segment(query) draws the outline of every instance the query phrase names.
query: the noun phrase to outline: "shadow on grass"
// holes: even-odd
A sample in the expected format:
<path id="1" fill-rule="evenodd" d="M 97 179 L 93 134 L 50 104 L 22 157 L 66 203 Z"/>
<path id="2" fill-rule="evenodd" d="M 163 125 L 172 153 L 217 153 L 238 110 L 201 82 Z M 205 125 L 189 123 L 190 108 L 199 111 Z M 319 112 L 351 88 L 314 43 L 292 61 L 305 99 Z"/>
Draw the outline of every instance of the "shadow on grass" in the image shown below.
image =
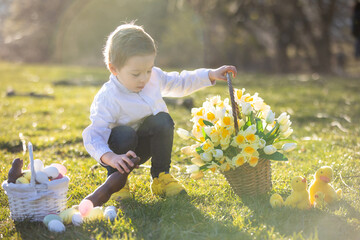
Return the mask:
<path id="1" fill-rule="evenodd" d="M 238 228 L 230 224 L 227 225 L 223 223 L 206 216 L 192 204 L 192 198 L 186 195 L 178 196 L 164 199 L 151 203 L 144 204 L 135 200 L 128 200 L 121 203 L 121 207 L 124 213 L 124 217 L 129 219 L 133 224 L 137 237 L 141 239 L 250 239 L 250 235 L 246 233 L 240 232 Z"/>
<path id="2" fill-rule="evenodd" d="M 308 237 L 314 238 L 330 240 L 333 239 L 360 239 L 360 231 L 356 228 L 356 223 L 351 225 L 348 221 L 349 218 L 355 218 L 360 222 L 360 214 L 349 203 L 342 201 L 325 209 L 319 209 L 301 210 L 283 207 L 282 208 L 272 209 L 269 203 L 269 196 L 260 196 L 262 197 L 254 198 L 246 197 L 242 199 L 243 203 L 253 211 L 254 218 L 256 219 L 255 223 L 259 225 L 259 226 L 265 224 L 273 227 L 276 232 L 289 237 L 301 233 L 303 237 L 310 238 Z M 346 217 L 335 215 L 333 212 L 338 210 L 347 212 Z"/>

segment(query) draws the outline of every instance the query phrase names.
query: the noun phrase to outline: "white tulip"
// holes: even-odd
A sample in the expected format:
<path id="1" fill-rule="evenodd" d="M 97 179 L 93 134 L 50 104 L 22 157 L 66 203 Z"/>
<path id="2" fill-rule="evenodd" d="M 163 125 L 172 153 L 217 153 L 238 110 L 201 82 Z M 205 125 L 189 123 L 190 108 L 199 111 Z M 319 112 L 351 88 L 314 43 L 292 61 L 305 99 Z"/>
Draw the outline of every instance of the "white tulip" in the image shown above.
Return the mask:
<path id="1" fill-rule="evenodd" d="M 179 136 L 180 137 L 185 140 L 187 140 L 191 137 L 190 133 L 186 130 L 181 128 L 178 128 L 177 131 L 176 131 Z"/>
<path id="2" fill-rule="evenodd" d="M 205 163 L 201 158 L 195 157 L 196 158 L 192 158 L 191 161 L 192 163 L 198 166 L 201 166 L 205 164 Z"/>
<path id="3" fill-rule="evenodd" d="M 242 104 L 242 110 L 243 114 L 247 116 L 251 114 L 252 110 L 253 110 L 251 104 L 249 103 L 246 103 Z"/>
<path id="4" fill-rule="evenodd" d="M 202 160 L 206 161 L 207 162 L 212 160 L 212 156 L 211 152 L 205 152 L 200 154 Z"/>
<path id="5" fill-rule="evenodd" d="M 201 171 L 197 171 L 199 172 L 192 173 L 190 176 L 192 179 L 197 180 L 202 179 L 204 177 L 204 173 Z"/>
<path id="6" fill-rule="evenodd" d="M 181 149 L 181 153 L 185 154 L 186 155 L 192 155 L 194 152 L 194 150 L 192 146 L 187 146 L 182 148 Z"/>
<path id="7" fill-rule="evenodd" d="M 196 165 L 193 165 L 185 167 L 187 168 L 186 171 L 188 173 L 194 173 L 200 171 L 200 170 L 199 166 Z"/>
<path id="8" fill-rule="evenodd" d="M 265 147 L 266 143 L 267 142 L 263 139 L 260 139 L 259 142 L 259 148 L 261 149 Z"/>
<path id="9" fill-rule="evenodd" d="M 296 143 L 286 143 L 282 146 L 282 150 L 286 151 L 284 152 L 289 152 L 295 149 L 297 145 Z"/>
<path id="10" fill-rule="evenodd" d="M 278 120 L 277 118 L 279 124 L 281 125 L 285 125 L 288 121 L 290 118 L 289 114 L 288 116 L 287 113 L 283 112 L 285 113 L 282 113 L 278 118 Z"/>
<path id="11" fill-rule="evenodd" d="M 266 118 L 266 123 L 268 124 L 272 124 L 274 121 L 275 117 L 275 113 L 270 110 L 269 110 L 267 115 Z"/>
<path id="12" fill-rule="evenodd" d="M 286 129 L 288 130 L 280 134 L 283 138 L 287 138 L 293 133 L 293 129 L 289 128 L 290 129 Z"/>
<path id="13" fill-rule="evenodd" d="M 213 156 L 215 159 L 219 159 L 219 158 L 223 157 L 223 151 L 220 149 L 214 149 L 213 151 L 212 149 Z"/>
<path id="14" fill-rule="evenodd" d="M 244 134 L 247 135 L 251 134 L 255 134 L 257 130 L 255 125 L 252 125 L 250 126 L 246 129 Z"/>
<path id="15" fill-rule="evenodd" d="M 269 146 L 265 146 L 264 149 L 265 154 L 270 155 L 276 152 L 278 150 L 272 145 L 267 145 Z"/>
<path id="16" fill-rule="evenodd" d="M 281 124 L 279 128 L 280 132 L 286 132 L 289 128 L 291 124 L 291 121 L 288 121 L 286 124 L 282 125 Z"/>

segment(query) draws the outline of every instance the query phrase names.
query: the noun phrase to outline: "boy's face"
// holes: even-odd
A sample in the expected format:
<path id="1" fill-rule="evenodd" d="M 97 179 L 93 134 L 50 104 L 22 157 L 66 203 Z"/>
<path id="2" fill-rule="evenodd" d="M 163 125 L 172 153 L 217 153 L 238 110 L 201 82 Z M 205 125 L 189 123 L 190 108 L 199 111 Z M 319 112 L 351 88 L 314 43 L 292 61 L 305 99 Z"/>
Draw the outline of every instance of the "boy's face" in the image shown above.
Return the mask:
<path id="1" fill-rule="evenodd" d="M 113 66 L 114 65 L 109 64 L 110 70 L 125 87 L 129 90 L 137 93 L 141 91 L 145 86 L 148 82 L 150 78 L 155 59 L 155 54 L 146 55 L 136 56 L 131 57 L 127 60 L 122 68 L 118 69 Z"/>

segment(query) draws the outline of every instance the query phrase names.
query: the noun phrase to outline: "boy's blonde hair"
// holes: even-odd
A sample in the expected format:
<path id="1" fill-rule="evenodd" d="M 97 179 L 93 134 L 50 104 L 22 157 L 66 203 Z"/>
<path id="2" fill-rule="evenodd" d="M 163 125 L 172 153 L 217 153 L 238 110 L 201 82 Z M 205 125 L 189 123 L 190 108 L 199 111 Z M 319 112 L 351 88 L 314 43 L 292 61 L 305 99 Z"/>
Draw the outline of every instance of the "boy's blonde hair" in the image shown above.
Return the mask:
<path id="1" fill-rule="evenodd" d="M 119 69 L 123 67 L 125 63 L 130 57 L 135 56 L 151 54 L 156 54 L 156 47 L 154 41 L 150 35 L 144 31 L 144 30 L 141 26 L 135 25 L 133 22 L 128 24 L 124 24 L 117 27 L 109 36 L 103 51 L 105 64 L 109 69 L 109 63 L 111 63 L 115 68 Z"/>

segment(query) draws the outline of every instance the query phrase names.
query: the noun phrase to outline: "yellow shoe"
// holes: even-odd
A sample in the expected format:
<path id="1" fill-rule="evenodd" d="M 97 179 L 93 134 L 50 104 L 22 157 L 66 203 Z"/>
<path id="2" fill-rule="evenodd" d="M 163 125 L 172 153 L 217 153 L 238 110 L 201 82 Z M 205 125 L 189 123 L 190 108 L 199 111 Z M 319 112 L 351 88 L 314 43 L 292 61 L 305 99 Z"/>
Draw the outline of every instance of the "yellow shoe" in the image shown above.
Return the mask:
<path id="1" fill-rule="evenodd" d="M 129 186 L 128 180 L 127 180 L 124 187 L 120 190 L 117 192 L 113 194 L 112 193 L 111 199 L 114 200 L 118 201 L 127 199 L 131 198 Z"/>
<path id="2" fill-rule="evenodd" d="M 160 173 L 158 178 L 154 178 L 151 187 L 152 192 L 154 195 L 167 196 L 167 197 L 176 195 L 182 193 L 186 193 L 186 191 L 183 185 L 175 178 L 171 175 L 172 174 L 161 172 L 163 173 Z"/>

